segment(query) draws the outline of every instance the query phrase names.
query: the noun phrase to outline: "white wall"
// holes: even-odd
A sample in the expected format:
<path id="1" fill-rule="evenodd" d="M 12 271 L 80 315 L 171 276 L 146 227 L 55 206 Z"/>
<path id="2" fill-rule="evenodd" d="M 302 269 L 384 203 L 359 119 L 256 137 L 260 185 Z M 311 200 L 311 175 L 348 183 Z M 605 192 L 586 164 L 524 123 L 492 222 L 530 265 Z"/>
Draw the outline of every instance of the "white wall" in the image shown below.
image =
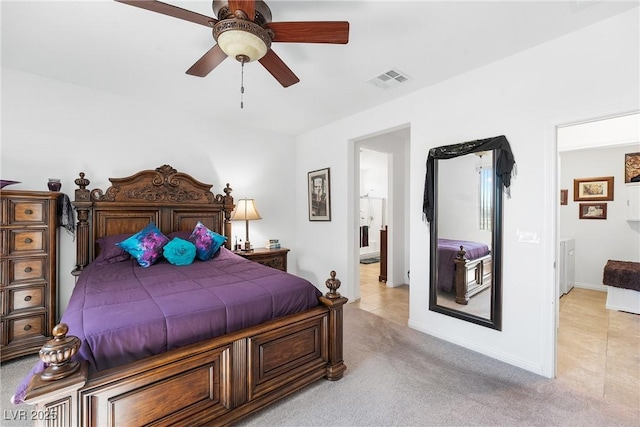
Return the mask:
<path id="1" fill-rule="evenodd" d="M 560 188 L 568 189 L 568 204 L 559 207 L 560 213 L 560 232 L 562 237 L 573 237 L 575 241 L 575 276 L 576 286 L 606 291 L 606 287 L 602 284 L 603 269 L 609 259 L 640 262 L 640 222 L 626 222 L 626 186 L 624 179 L 624 167 L 625 153 L 640 152 L 639 143 L 624 146 L 567 151 L 560 154 L 561 170 Z M 602 177 L 614 176 L 614 200 L 607 202 L 607 220 L 599 220 L 579 219 L 579 204 L 584 202 L 574 202 L 573 180 L 577 178 Z"/>
<path id="2" fill-rule="evenodd" d="M 555 310 L 556 209 L 557 201 L 555 127 L 566 122 L 635 110 L 639 107 L 639 67 L 638 8 L 551 42 L 444 82 L 385 105 L 360 113 L 298 137 L 296 172 L 299 177 L 318 167 L 332 167 L 332 222 L 320 224 L 305 221 L 305 207 L 299 204 L 296 216 L 299 242 L 299 267 L 311 277 L 325 277 L 330 269 L 335 269 L 343 281 L 342 293 L 349 298 L 355 294 L 353 245 L 356 241 L 353 206 L 354 197 L 353 140 L 407 123 L 411 125 L 410 171 L 410 253 L 411 261 L 410 326 L 546 376 L 554 376 Z M 517 163 L 517 176 L 512 185 L 512 197 L 504 201 L 503 331 L 497 331 L 428 311 L 429 234 L 427 225 L 422 218 L 422 195 L 428 150 L 433 147 L 503 134 L 510 140 Z M 517 242 L 516 230 L 536 232 L 540 238 L 540 244 Z M 295 188 L 300 198 L 306 190 L 302 182 Z"/>
<path id="3" fill-rule="evenodd" d="M 295 162 L 295 147 L 292 137 L 230 125 L 196 114 L 162 109 L 150 104 L 141 104 L 129 99 L 2 68 L 2 140 L 1 177 L 23 182 L 11 189 L 45 190 L 48 177 L 62 178 L 62 191 L 73 197 L 74 180 L 82 170 L 91 181 L 90 188 L 108 188 L 108 177 L 124 177 L 143 169 L 154 169 L 166 163 L 212 186 L 212 192 L 221 193 L 226 183 L 230 183 L 235 198 L 253 197 L 263 220 L 250 223 L 250 238 L 255 247 L 264 246 L 268 238 L 279 238 L 282 245 L 290 248 L 290 271 L 295 272 L 295 251 L 294 212 L 286 207 L 293 203 L 295 170 L 283 166 Z M 60 305 L 63 312 L 75 282 L 69 273 L 75 265 L 75 245 L 70 235 L 60 232 Z M 245 229 L 243 222 L 233 224 L 233 233 L 244 239 Z M 301 201 L 306 207 L 306 196 Z M 323 288 L 324 280 L 317 285 Z"/>

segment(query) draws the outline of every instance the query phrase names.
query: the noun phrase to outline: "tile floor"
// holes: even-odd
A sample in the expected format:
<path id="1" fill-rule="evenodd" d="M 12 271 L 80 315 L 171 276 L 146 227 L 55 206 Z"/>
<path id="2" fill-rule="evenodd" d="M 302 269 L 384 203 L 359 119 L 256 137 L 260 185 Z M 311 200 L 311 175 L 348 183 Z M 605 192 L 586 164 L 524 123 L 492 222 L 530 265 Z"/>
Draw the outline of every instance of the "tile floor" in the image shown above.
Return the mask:
<path id="1" fill-rule="evenodd" d="M 640 407 L 640 315 L 605 309 L 606 293 L 597 291 L 575 288 L 571 292 L 560 299 L 557 357 L 557 380 L 580 392 L 604 398 L 636 408 Z M 406 325 L 408 320 L 409 300 L 409 286 L 405 285 L 389 289 L 384 283 L 378 282 L 379 264 L 375 264 L 360 265 L 361 299 L 354 303 L 362 309 L 372 312 L 398 324 Z"/>
<path id="2" fill-rule="evenodd" d="M 355 302 L 356 306 L 364 310 L 369 311 L 396 323 L 406 326 L 408 321 L 409 305 L 409 286 L 405 285 L 398 287 L 387 287 L 386 284 L 378 281 L 380 264 L 374 263 L 372 264 L 360 264 L 360 285 L 361 299 Z"/>
<path id="3" fill-rule="evenodd" d="M 640 407 L 640 315 L 606 309 L 606 292 L 575 288 L 560 299 L 557 356 L 557 379 L 584 392 L 636 407 Z"/>

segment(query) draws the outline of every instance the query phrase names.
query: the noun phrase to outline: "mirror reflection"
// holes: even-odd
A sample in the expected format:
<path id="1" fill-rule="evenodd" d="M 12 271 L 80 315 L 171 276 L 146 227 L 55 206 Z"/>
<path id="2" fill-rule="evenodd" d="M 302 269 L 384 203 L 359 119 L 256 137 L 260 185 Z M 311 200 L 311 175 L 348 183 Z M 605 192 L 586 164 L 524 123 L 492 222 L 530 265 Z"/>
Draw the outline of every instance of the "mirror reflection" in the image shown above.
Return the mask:
<path id="1" fill-rule="evenodd" d="M 431 223 L 431 287 L 430 310 L 446 314 L 496 329 L 501 330 L 501 285 L 500 268 L 502 219 L 501 214 L 502 194 L 498 177 L 495 173 L 494 150 L 487 150 L 461 155 L 455 158 L 434 160 L 434 214 Z"/>

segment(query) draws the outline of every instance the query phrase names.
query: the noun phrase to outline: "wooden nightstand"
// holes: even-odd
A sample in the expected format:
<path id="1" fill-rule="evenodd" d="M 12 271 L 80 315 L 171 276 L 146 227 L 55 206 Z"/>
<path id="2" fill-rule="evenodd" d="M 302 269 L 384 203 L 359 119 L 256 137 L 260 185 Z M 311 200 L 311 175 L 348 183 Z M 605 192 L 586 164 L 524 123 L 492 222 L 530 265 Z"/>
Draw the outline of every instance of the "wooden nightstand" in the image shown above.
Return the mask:
<path id="1" fill-rule="evenodd" d="M 245 258 L 272 268 L 278 269 L 287 272 L 287 254 L 290 250 L 286 248 L 273 249 L 263 248 L 257 248 L 250 252 L 238 251 L 233 252 Z"/>

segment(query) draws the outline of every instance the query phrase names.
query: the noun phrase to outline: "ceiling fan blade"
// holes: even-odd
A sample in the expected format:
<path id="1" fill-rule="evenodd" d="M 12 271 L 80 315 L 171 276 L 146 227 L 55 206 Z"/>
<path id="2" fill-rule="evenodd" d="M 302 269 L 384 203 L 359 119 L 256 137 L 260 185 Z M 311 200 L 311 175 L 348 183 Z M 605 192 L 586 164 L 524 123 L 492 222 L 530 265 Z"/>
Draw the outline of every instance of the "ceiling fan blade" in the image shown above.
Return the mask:
<path id="1" fill-rule="evenodd" d="M 259 61 L 278 81 L 285 88 L 290 86 L 299 82 L 298 78 L 272 49 L 269 49 L 265 55 Z"/>
<path id="2" fill-rule="evenodd" d="M 216 19 L 194 12 L 154 0 L 115 0 L 115 1 L 144 9 L 188 21 L 205 26 L 210 27 L 217 21 Z"/>
<path id="3" fill-rule="evenodd" d="M 252 21 L 254 20 L 255 16 L 255 0 L 228 0 L 228 6 L 230 13 L 234 14 L 237 9 L 241 10 L 246 13 L 247 17 Z"/>
<path id="4" fill-rule="evenodd" d="M 186 74 L 202 77 L 206 76 L 227 57 L 227 56 L 217 44 L 206 53 L 193 65 L 186 71 Z"/>
<path id="5" fill-rule="evenodd" d="M 273 22 L 267 24 L 267 28 L 271 29 L 275 35 L 272 42 L 322 43 L 343 44 L 348 44 L 349 34 L 349 22 L 343 21 L 316 21 L 314 22 Z"/>

